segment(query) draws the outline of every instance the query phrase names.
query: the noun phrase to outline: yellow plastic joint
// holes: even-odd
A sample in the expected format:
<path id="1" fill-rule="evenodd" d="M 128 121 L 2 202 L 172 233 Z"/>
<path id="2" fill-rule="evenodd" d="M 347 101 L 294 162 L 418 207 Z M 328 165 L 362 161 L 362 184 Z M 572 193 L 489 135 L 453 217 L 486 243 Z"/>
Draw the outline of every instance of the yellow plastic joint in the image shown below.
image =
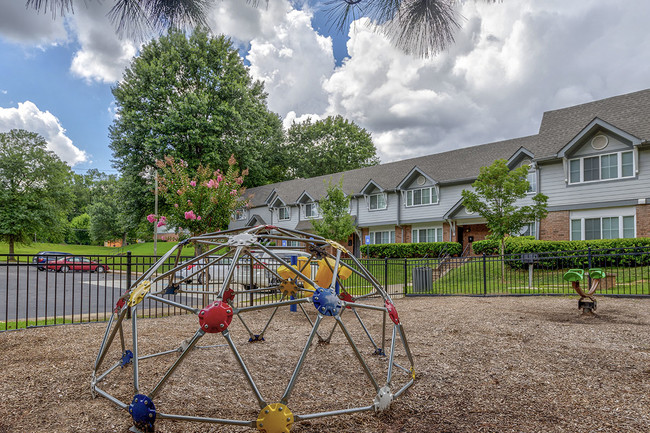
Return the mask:
<path id="1" fill-rule="evenodd" d="M 326 242 L 331 246 L 336 249 L 342 251 L 340 252 L 346 253 L 348 252 L 347 249 L 337 242 L 332 240 L 326 239 Z"/>
<path id="2" fill-rule="evenodd" d="M 144 298 L 146 294 L 150 291 L 151 287 L 151 282 L 148 280 L 143 280 L 131 293 L 127 304 L 130 308 L 140 303 Z"/>
<path id="3" fill-rule="evenodd" d="M 286 405 L 282 403 L 274 403 L 268 405 L 260 411 L 256 423 L 257 428 L 259 432 L 270 433 L 289 433 L 294 421 L 294 417 L 292 413 Z"/>

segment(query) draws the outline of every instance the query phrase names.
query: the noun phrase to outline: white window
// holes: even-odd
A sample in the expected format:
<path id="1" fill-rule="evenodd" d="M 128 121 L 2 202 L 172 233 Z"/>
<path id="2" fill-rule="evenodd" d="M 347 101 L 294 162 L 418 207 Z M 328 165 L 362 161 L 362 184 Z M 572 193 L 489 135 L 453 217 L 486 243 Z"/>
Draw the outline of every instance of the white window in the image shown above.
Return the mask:
<path id="1" fill-rule="evenodd" d="M 437 204 L 438 200 L 437 193 L 435 187 L 426 187 L 428 188 L 415 189 L 406 191 L 406 207 L 429 205 L 430 204 Z"/>
<path id="2" fill-rule="evenodd" d="M 615 179 L 633 177 L 634 173 L 634 157 L 632 151 L 626 151 L 588 157 L 584 157 L 573 159 L 569 161 L 569 183 L 573 184 L 576 183 L 590 182 Z"/>
<path id="3" fill-rule="evenodd" d="M 368 200 L 369 210 L 382 210 L 387 208 L 386 193 L 379 193 L 368 196 Z"/>
<path id="4" fill-rule="evenodd" d="M 385 231 L 380 231 L 370 232 L 370 244 L 378 244 L 395 243 L 395 230 L 387 230 Z"/>
<path id="5" fill-rule="evenodd" d="M 529 171 L 527 176 L 527 180 L 529 184 L 529 189 L 528 187 L 527 193 L 536 193 L 537 189 L 537 175 L 536 170 L 533 170 Z"/>
<path id="6" fill-rule="evenodd" d="M 635 228 L 635 216 L 605 216 L 601 217 L 591 217 L 571 219 L 571 240 L 617 239 L 618 238 L 632 238 L 636 237 Z"/>
<path id="7" fill-rule="evenodd" d="M 289 208 L 285 206 L 286 207 L 281 207 L 277 209 L 278 219 L 279 221 L 283 221 L 290 220 L 290 210 Z"/>
<path id="8" fill-rule="evenodd" d="M 412 243 L 435 242 L 443 242 L 443 233 L 442 228 L 413 228 L 412 231 Z"/>
<path id="9" fill-rule="evenodd" d="M 303 209 L 303 214 L 305 218 L 317 218 L 318 216 L 318 211 L 317 204 L 312 202 L 313 203 L 307 203 L 302 205 Z"/>
<path id="10" fill-rule="evenodd" d="M 516 236 L 536 236 L 536 223 L 534 222 L 530 222 L 532 223 L 527 223 L 524 225 Z"/>
<path id="11" fill-rule="evenodd" d="M 234 211 L 232 216 L 234 220 L 235 220 L 239 221 L 244 220 L 247 218 L 246 211 L 245 209 L 238 209 Z"/>

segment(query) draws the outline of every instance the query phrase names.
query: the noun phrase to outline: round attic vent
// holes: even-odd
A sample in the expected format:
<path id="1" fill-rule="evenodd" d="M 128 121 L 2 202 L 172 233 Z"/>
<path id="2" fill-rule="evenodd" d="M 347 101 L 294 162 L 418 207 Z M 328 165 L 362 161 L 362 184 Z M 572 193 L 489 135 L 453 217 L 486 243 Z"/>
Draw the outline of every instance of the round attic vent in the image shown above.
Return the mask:
<path id="1" fill-rule="evenodd" d="M 530 169 L 532 162 L 531 160 L 526 158 L 521 161 L 520 166 L 528 165 Z"/>
<path id="2" fill-rule="evenodd" d="M 417 184 L 420 185 L 424 185 L 426 181 L 425 177 L 421 175 L 416 179 Z"/>
<path id="3" fill-rule="evenodd" d="M 591 143 L 592 147 L 596 150 L 601 150 L 605 148 L 608 144 L 608 140 L 607 136 L 600 134 L 592 138 Z"/>

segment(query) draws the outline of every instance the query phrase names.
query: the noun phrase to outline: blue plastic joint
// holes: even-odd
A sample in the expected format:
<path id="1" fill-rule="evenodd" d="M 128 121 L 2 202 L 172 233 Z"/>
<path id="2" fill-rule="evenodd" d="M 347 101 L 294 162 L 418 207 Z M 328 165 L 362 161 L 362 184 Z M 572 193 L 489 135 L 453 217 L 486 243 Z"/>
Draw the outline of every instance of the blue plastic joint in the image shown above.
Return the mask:
<path id="1" fill-rule="evenodd" d="M 156 411 L 154 403 L 148 396 L 141 394 L 136 394 L 128 408 L 129 412 L 132 416 L 135 427 L 145 432 L 154 432 L 154 424 L 156 416 Z"/>
<path id="2" fill-rule="evenodd" d="M 327 316 L 336 316 L 340 313 L 343 306 L 343 303 L 337 295 L 334 289 L 318 287 L 315 292 L 312 299 L 315 307 L 320 314 Z"/>
<path id="3" fill-rule="evenodd" d="M 177 290 L 181 287 L 180 286 L 179 284 L 171 284 L 166 287 L 165 290 L 164 294 L 176 294 Z"/>
<path id="4" fill-rule="evenodd" d="M 381 356 L 386 356 L 385 352 L 384 351 L 382 348 L 377 348 L 374 353 L 374 355 Z"/>
<path id="5" fill-rule="evenodd" d="M 261 341 L 265 341 L 264 337 L 263 337 L 259 335 L 254 335 L 253 337 L 249 338 L 249 343 Z"/>
<path id="6" fill-rule="evenodd" d="M 121 361 L 120 365 L 122 369 L 123 368 L 128 364 L 132 362 L 133 355 L 132 351 L 128 350 L 126 350 L 123 354 L 122 359 L 121 357 Z"/>

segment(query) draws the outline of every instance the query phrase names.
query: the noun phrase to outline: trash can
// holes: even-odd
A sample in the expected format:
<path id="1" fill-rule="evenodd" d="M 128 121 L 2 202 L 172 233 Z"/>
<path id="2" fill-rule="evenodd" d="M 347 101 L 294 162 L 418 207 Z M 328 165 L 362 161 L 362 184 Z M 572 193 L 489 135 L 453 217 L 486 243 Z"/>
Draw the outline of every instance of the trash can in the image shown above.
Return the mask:
<path id="1" fill-rule="evenodd" d="M 432 291 L 433 285 L 432 273 L 433 269 L 429 267 L 414 267 L 412 271 L 413 291 L 415 293 L 428 293 Z"/>

